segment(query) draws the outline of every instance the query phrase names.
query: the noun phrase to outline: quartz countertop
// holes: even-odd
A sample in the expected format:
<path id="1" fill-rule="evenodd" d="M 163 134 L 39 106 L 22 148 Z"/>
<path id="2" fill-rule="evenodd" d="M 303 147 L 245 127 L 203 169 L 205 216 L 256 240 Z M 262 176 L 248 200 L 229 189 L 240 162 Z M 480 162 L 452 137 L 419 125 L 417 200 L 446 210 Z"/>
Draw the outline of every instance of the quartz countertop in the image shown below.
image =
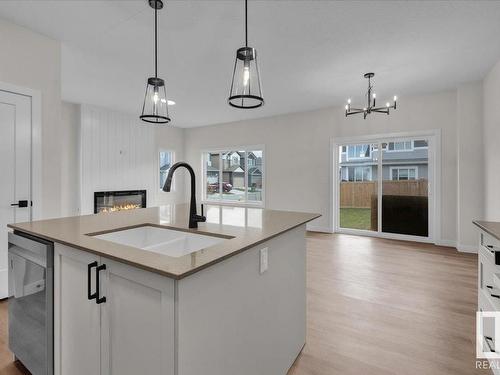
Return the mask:
<path id="1" fill-rule="evenodd" d="M 472 222 L 481 229 L 483 230 L 495 238 L 500 241 L 500 222 L 483 221 L 479 220 L 476 220 Z"/>
<path id="2" fill-rule="evenodd" d="M 180 279 L 230 257 L 321 216 L 319 214 L 213 205 L 205 205 L 207 223 L 198 223 L 198 229 L 188 229 L 188 216 L 189 208 L 187 204 L 179 204 L 133 210 L 19 223 L 7 225 L 12 229 L 112 259 L 175 279 Z M 228 239 L 216 245 L 179 257 L 174 257 L 112 242 L 93 237 L 92 235 L 141 226 L 149 224 L 169 228 L 178 229 L 200 234 L 211 234 Z"/>

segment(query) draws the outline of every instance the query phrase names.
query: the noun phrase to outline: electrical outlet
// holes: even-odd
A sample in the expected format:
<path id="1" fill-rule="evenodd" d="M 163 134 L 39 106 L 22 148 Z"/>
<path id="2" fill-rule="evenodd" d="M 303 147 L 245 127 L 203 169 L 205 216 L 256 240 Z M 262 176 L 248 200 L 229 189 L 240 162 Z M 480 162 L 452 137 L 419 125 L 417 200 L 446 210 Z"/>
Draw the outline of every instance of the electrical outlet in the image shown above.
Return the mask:
<path id="1" fill-rule="evenodd" d="M 262 274 L 268 270 L 268 249 L 267 247 L 260 250 L 260 274 Z"/>

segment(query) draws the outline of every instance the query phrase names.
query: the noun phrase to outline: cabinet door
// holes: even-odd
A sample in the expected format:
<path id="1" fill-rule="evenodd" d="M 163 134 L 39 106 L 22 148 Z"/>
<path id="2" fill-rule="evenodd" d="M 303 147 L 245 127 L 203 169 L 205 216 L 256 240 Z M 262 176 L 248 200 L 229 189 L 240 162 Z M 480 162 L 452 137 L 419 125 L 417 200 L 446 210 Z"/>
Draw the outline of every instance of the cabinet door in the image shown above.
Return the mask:
<path id="1" fill-rule="evenodd" d="M 99 257 L 86 252 L 77 250 L 60 244 L 55 244 L 54 260 L 54 349 L 55 375 L 100 375 L 100 306 L 93 300 L 88 300 L 88 265 L 93 262 L 99 261 Z M 92 291 L 95 291 L 95 267 L 92 271 Z"/>
<path id="2" fill-rule="evenodd" d="M 174 375 L 174 281 L 166 277 L 125 265 L 121 263 L 102 258 L 101 263 L 106 264 L 106 270 L 102 286 L 102 292 L 107 301 L 101 305 L 102 311 L 101 339 L 102 351 L 101 357 L 102 361 L 101 373 L 112 375 Z"/>

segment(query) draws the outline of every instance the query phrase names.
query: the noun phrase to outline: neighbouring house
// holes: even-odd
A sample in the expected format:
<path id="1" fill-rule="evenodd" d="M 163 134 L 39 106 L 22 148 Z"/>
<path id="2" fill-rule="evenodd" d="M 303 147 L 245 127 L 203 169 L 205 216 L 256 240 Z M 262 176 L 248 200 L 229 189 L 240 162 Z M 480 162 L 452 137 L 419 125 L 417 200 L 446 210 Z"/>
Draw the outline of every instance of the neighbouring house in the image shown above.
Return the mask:
<path id="1" fill-rule="evenodd" d="M 244 189 L 245 185 L 245 168 L 248 168 L 248 185 L 249 189 L 262 189 L 262 158 L 257 156 L 252 152 L 247 152 L 247 161 L 245 166 L 245 152 L 239 151 L 230 151 L 223 153 L 212 153 L 208 154 L 206 173 L 207 183 L 212 184 L 218 183 L 219 175 L 222 171 L 222 182 L 231 184 L 234 189 Z"/>
<path id="2" fill-rule="evenodd" d="M 428 142 L 425 140 L 411 140 L 407 141 L 393 142 L 384 143 L 382 149 L 382 179 L 395 181 L 427 179 L 428 175 Z M 342 145 L 339 152 L 340 154 L 340 175 L 341 181 L 359 182 L 376 180 L 378 175 L 378 145 L 374 144 Z"/>

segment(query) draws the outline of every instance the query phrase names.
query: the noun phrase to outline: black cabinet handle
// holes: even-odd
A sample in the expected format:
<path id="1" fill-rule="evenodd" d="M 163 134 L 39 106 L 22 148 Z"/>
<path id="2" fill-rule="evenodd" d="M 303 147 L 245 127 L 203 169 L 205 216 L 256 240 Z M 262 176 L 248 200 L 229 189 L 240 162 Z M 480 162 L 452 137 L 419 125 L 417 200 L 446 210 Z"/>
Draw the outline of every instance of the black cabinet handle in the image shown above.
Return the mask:
<path id="1" fill-rule="evenodd" d="M 98 295 L 97 292 L 92 293 L 91 290 L 91 271 L 93 267 L 97 267 L 98 264 L 97 261 L 88 264 L 88 299 L 91 300 L 97 298 Z"/>
<path id="2" fill-rule="evenodd" d="M 495 352 L 494 346 L 495 346 L 494 342 L 492 338 L 487 336 L 484 336 L 484 339 L 487 346 L 490 352 Z M 491 341 L 491 345 L 490 343 Z"/>
<path id="3" fill-rule="evenodd" d="M 101 270 L 106 270 L 106 266 L 104 263 L 96 268 L 96 304 L 106 303 L 106 298 L 105 296 L 101 297 L 99 297 L 100 293 L 100 289 L 99 285 L 100 285 L 99 279 L 99 275 Z"/>

